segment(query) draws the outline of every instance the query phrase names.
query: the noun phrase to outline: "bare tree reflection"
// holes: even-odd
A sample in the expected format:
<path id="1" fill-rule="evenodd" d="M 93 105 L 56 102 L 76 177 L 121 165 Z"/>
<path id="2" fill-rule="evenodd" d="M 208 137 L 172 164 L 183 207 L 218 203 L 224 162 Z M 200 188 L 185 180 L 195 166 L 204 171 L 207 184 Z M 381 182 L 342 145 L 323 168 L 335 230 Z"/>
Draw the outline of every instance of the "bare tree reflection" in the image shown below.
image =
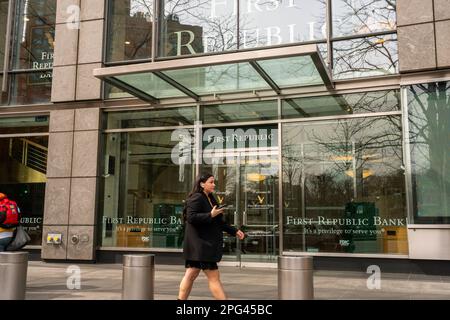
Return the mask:
<path id="1" fill-rule="evenodd" d="M 437 222 L 448 222 L 450 218 L 450 155 L 448 151 L 450 147 L 450 140 L 448 136 L 450 124 L 450 82 L 431 83 L 411 86 L 409 90 L 408 102 L 409 120 L 409 135 L 411 146 L 413 189 L 415 201 L 415 219 L 420 222 L 422 218 L 430 217 Z"/>
<path id="2" fill-rule="evenodd" d="M 396 1 L 386 0 L 340 0 L 336 2 L 338 9 L 334 12 L 333 31 L 334 36 L 353 35 L 361 35 L 361 38 L 352 39 L 340 42 L 334 42 L 333 48 L 334 50 L 334 74 L 336 78 L 346 78 L 377 75 L 383 75 L 392 74 L 397 72 L 398 59 L 397 51 L 396 36 L 392 35 L 386 35 L 367 37 L 365 35 L 376 32 L 389 31 L 395 30 L 396 26 Z"/>
<path id="3" fill-rule="evenodd" d="M 21 1 L 17 7 L 16 18 L 21 29 L 16 30 L 17 45 L 20 45 L 20 50 L 14 53 L 17 55 L 17 68 L 32 69 L 40 69 L 32 66 L 32 62 L 47 60 L 42 58 L 42 52 L 49 53 L 49 51 L 53 53 L 54 47 L 55 24 L 56 12 L 56 0 L 39 1 L 33 0 L 31 1 Z"/>

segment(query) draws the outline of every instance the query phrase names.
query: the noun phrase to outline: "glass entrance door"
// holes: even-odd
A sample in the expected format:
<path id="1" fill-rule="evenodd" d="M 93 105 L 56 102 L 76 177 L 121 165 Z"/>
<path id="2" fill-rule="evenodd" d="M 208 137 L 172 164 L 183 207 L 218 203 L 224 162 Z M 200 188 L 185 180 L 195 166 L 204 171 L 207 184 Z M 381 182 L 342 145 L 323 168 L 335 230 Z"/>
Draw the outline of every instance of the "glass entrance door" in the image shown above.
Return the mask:
<path id="1" fill-rule="evenodd" d="M 224 233 L 224 261 L 234 261 L 239 265 L 243 262 L 274 262 L 278 251 L 278 172 L 279 168 L 278 161 L 278 148 L 270 143 L 266 145 L 244 145 L 240 148 L 229 147 L 224 149 L 214 149 L 214 152 L 204 152 L 204 160 L 207 164 L 202 166 L 202 171 L 209 170 L 216 178 L 216 199 L 219 204 L 225 205 L 224 219 L 231 225 L 245 232 L 247 236 L 243 241 Z M 274 133 L 269 137 L 276 142 L 276 129 L 268 129 Z"/>

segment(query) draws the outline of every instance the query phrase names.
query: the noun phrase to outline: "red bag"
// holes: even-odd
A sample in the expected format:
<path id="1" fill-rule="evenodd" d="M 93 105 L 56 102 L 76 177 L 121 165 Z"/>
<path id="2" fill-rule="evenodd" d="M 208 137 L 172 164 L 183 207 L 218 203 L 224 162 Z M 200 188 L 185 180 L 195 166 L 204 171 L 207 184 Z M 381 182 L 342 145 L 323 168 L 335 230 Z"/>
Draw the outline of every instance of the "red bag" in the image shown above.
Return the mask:
<path id="1" fill-rule="evenodd" d="M 7 199 L 3 199 L 5 200 L 0 201 L 0 212 L 3 212 L 2 211 L 6 212 L 6 217 L 4 221 L 0 224 L 0 227 L 8 229 L 11 228 L 17 227 L 20 223 L 20 211 L 17 205 L 14 201 Z"/>

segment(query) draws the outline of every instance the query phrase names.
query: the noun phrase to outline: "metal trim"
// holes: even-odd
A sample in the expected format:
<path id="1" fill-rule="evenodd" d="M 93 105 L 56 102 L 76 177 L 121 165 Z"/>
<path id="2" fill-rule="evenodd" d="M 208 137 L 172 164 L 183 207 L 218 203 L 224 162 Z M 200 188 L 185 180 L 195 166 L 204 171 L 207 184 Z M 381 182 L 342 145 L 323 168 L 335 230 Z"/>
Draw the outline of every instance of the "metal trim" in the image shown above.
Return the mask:
<path id="1" fill-rule="evenodd" d="M 445 82 L 450 81 L 450 71 L 446 70 L 441 70 L 437 71 L 425 72 L 403 75 L 401 76 L 400 83 L 401 86 L 406 86 L 411 85 L 428 83 L 435 82 Z"/>
<path id="2" fill-rule="evenodd" d="M 281 89 L 266 72 L 256 61 L 249 61 L 249 63 L 254 69 L 264 80 L 278 95 L 281 93 Z"/>
<path id="3" fill-rule="evenodd" d="M 283 219 L 284 215 L 283 204 L 283 165 L 282 152 L 283 154 L 282 145 L 282 124 L 280 121 L 278 124 L 278 157 L 279 169 L 278 173 L 279 175 L 278 184 L 279 182 L 278 191 L 278 204 L 279 208 L 278 213 L 278 219 L 279 227 L 278 225 L 279 245 L 279 253 L 283 252 L 284 248 L 284 224 Z"/>
<path id="4" fill-rule="evenodd" d="M 9 73 L 12 74 L 16 74 L 33 73 L 39 73 L 44 72 L 51 71 L 54 69 L 50 68 L 45 68 L 47 69 L 22 69 L 10 70 Z"/>
<path id="5" fill-rule="evenodd" d="M 183 59 L 160 61 L 155 62 L 105 68 L 99 68 L 92 70 L 95 77 L 101 78 L 128 74 L 171 70 L 185 68 L 191 68 L 215 65 L 229 64 L 259 60 L 273 59 L 296 56 L 309 55 L 319 52 L 316 44 L 310 44 L 308 45 L 299 45 L 290 47 L 276 48 L 272 48 L 261 50 L 244 51 L 205 56 L 186 57 Z"/>
<path id="6" fill-rule="evenodd" d="M 101 132 L 103 133 L 113 133 L 134 132 L 141 132 L 160 131 L 164 131 L 182 129 L 195 129 L 195 125 L 187 125 L 185 126 L 177 126 L 157 127 L 150 127 L 136 128 L 116 129 L 106 129 Z"/>
<path id="7" fill-rule="evenodd" d="M 123 98 L 127 100 L 106 101 L 100 108 L 105 112 L 114 112 L 131 111 L 148 110 L 148 111 L 160 109 L 166 109 L 185 108 L 190 107 L 194 108 L 196 107 L 195 103 L 191 102 L 186 102 L 177 104 L 163 105 L 152 105 L 140 103 L 137 103 L 142 101 L 134 97 L 131 99 Z"/>
<path id="8" fill-rule="evenodd" d="M 412 174 L 411 153 L 409 135 L 408 105 L 407 101 L 407 88 L 403 87 L 400 92 L 401 96 L 402 123 L 403 147 L 403 157 L 405 177 L 406 199 L 407 219 L 410 223 L 414 221 L 414 213 L 412 187 Z"/>
<path id="9" fill-rule="evenodd" d="M 182 92 L 196 101 L 200 101 L 200 97 L 195 93 L 179 83 L 175 80 L 162 72 L 158 71 L 154 71 L 153 74 L 177 89 Z"/>
<path id="10" fill-rule="evenodd" d="M 379 254 L 368 254 L 348 253 L 316 252 L 309 252 L 299 251 L 297 252 L 285 251 L 281 254 L 283 255 L 290 256 L 312 256 L 335 257 L 341 257 L 356 258 L 354 257 L 361 258 L 383 258 L 404 259 L 409 259 L 409 255 Z"/>
<path id="11" fill-rule="evenodd" d="M 2 88 L 1 92 L 7 92 L 8 88 L 8 80 L 7 82 L 8 77 L 9 63 L 10 59 L 11 43 L 11 38 L 13 18 L 13 13 L 15 6 L 15 0 L 10 0 L 9 2 L 7 20 L 6 28 L 5 47 L 4 62 L 3 71 Z"/>
<path id="12" fill-rule="evenodd" d="M 326 12 L 326 17 L 327 25 L 326 23 L 327 31 L 327 43 L 326 41 L 327 47 L 327 61 L 329 66 L 332 71 L 333 67 L 333 55 L 332 38 L 333 28 L 332 11 L 332 7 L 331 0 L 327 0 L 326 7 L 327 5 Z"/>
<path id="13" fill-rule="evenodd" d="M 103 37 L 102 60 L 104 64 L 106 63 L 109 49 L 110 48 L 109 33 L 110 27 L 109 23 L 111 22 L 111 0 L 107 0 L 105 1 L 104 2 L 104 10 L 103 15 L 104 19 L 103 32 Z"/>
<path id="14" fill-rule="evenodd" d="M 387 31 L 382 31 L 371 33 L 360 34 L 350 35 L 338 37 L 333 37 L 331 38 L 332 42 L 345 41 L 362 38 L 367 38 L 380 36 L 397 34 L 397 30 L 385 30 Z"/>
<path id="15" fill-rule="evenodd" d="M 407 227 L 407 229 L 450 229 L 450 224 L 412 224 L 408 224 Z"/>
<path id="16" fill-rule="evenodd" d="M 152 30 L 151 51 L 151 62 L 155 61 L 157 47 L 157 39 L 159 32 L 159 20 L 158 16 L 159 6 L 159 1 L 153 0 L 152 2 L 153 6 L 153 10 L 152 15 L 153 13 Z"/>
<path id="17" fill-rule="evenodd" d="M 27 133 L 9 134 L 0 134 L 0 138 L 6 138 L 23 137 L 30 137 L 45 136 L 49 136 L 49 135 L 48 131 L 47 133 Z"/>
<path id="18" fill-rule="evenodd" d="M 159 103 L 159 99 L 156 98 L 140 90 L 135 88 L 116 78 L 112 77 L 110 78 L 106 78 L 102 79 L 102 80 L 127 92 L 145 101 L 152 103 Z"/>
<path id="19" fill-rule="evenodd" d="M 390 112 L 369 113 L 357 114 L 353 114 L 337 116 L 333 116 L 315 117 L 301 118 L 287 119 L 279 120 L 283 123 L 302 122 L 319 121 L 326 120 L 324 121 L 335 120 L 351 119 L 358 118 L 376 117 L 389 116 L 401 116 L 401 111 L 388 111 Z"/>
<path id="20" fill-rule="evenodd" d="M 103 251 L 127 251 L 125 252 L 131 251 L 152 252 L 169 252 L 182 253 L 183 251 L 182 249 L 166 248 L 143 248 L 123 247 L 103 247 L 101 246 L 96 248 L 96 250 Z"/>
<path id="21" fill-rule="evenodd" d="M 276 124 L 280 121 L 277 119 L 273 119 L 275 120 L 256 121 L 236 122 L 219 123 L 211 124 L 206 123 L 203 124 L 203 128 L 213 128 L 226 127 L 230 126 L 231 127 L 242 126 L 259 125 L 272 124 Z"/>
<path id="22" fill-rule="evenodd" d="M 227 123 L 207 124 L 202 123 L 202 128 L 236 127 L 240 126 L 263 125 L 271 124 L 275 125 L 279 123 L 284 124 L 300 122 L 325 121 L 338 120 L 352 119 L 357 118 L 378 117 L 389 116 L 400 116 L 402 115 L 401 111 L 391 111 L 393 112 L 388 112 L 356 114 L 337 116 L 315 117 L 302 118 L 284 119 L 280 120 L 280 119 L 260 121 L 232 122 Z M 187 125 L 185 126 L 178 126 L 156 127 L 144 127 L 140 128 L 120 129 L 113 129 L 103 130 L 102 132 L 106 133 L 129 132 L 147 131 L 168 130 L 173 130 L 183 128 L 194 128 L 196 125 Z M 133 109 L 128 111 L 134 111 Z"/>

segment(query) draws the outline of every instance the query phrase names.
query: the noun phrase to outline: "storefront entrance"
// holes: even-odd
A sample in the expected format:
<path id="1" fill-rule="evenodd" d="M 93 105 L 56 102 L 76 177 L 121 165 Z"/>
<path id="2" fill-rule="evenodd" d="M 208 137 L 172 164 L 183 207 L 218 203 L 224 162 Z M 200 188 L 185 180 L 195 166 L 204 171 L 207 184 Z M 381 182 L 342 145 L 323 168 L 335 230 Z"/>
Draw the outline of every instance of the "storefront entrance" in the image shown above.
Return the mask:
<path id="1" fill-rule="evenodd" d="M 224 261 L 234 261 L 238 264 L 245 262 L 274 262 L 278 251 L 278 172 L 279 168 L 278 159 L 279 154 L 277 144 L 277 127 L 266 127 L 247 129 L 237 129 L 215 130 L 216 135 L 212 136 L 205 133 L 204 137 L 210 137 L 210 143 L 204 151 L 204 164 L 201 169 L 211 171 L 216 180 L 216 196 L 218 203 L 225 206 L 225 221 L 246 233 L 246 238 L 241 241 L 235 237 L 224 234 Z M 225 148 L 221 148 L 222 139 L 225 144 Z M 225 133 L 221 138 L 218 132 Z"/>

